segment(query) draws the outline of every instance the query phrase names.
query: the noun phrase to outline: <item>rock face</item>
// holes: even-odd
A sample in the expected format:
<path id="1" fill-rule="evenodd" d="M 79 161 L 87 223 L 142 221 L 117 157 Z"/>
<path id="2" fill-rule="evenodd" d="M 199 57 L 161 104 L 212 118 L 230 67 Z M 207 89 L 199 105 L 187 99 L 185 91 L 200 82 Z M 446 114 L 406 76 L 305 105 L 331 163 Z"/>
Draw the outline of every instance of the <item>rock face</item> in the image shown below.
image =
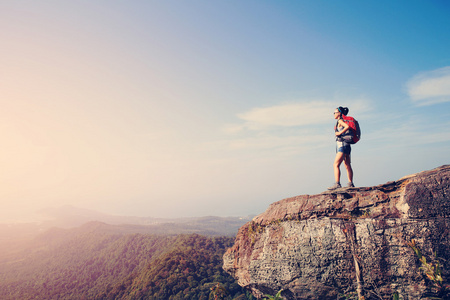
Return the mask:
<path id="1" fill-rule="evenodd" d="M 238 280 L 239 285 L 250 289 L 257 298 L 262 298 L 265 294 L 274 295 L 281 289 L 283 299 L 345 299 L 358 294 L 366 299 L 392 299 L 393 292 L 398 292 L 402 299 L 419 299 L 431 291 L 432 282 L 424 276 L 418 257 L 406 243 L 414 239 L 417 245 L 429 261 L 437 256 L 440 262 L 445 284 L 450 274 L 450 164 L 442 167 L 408 176 L 396 181 L 373 187 L 351 188 L 341 189 L 316 195 L 304 195 L 285 199 L 271 204 L 267 210 L 239 229 L 234 246 L 225 252 L 223 268 Z"/>

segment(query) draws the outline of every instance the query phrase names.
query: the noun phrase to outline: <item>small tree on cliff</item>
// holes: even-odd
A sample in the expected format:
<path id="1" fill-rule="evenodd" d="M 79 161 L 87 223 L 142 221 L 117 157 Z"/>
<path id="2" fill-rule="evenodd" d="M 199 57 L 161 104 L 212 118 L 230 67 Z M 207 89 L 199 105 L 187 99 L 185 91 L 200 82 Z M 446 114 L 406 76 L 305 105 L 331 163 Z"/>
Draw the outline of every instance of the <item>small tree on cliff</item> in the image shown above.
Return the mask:
<path id="1" fill-rule="evenodd" d="M 426 258 L 416 244 L 414 239 L 406 243 L 415 253 L 421 263 L 420 270 L 422 270 L 426 276 L 432 283 L 432 293 L 439 298 L 434 297 L 429 299 L 448 299 L 450 290 L 449 290 L 448 286 L 444 285 L 444 281 L 442 275 L 440 264 L 435 252 L 435 258 L 429 261 L 428 262 Z"/>
<path id="2" fill-rule="evenodd" d="M 275 296 L 267 295 L 266 293 L 265 297 L 268 297 L 264 299 L 267 300 L 283 300 L 283 297 L 282 299 L 281 294 L 282 290 L 280 290 L 280 292 L 279 290 Z"/>

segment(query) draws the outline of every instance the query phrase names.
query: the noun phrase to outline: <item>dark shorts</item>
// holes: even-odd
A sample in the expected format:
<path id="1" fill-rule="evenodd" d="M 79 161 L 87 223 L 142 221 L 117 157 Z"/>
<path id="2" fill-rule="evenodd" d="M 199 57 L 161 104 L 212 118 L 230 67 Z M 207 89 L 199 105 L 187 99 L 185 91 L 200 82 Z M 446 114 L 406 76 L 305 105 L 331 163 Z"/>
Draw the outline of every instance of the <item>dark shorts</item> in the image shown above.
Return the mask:
<path id="1" fill-rule="evenodd" d="M 351 151 L 351 149 L 350 145 L 346 145 L 339 147 L 337 150 L 337 152 L 342 152 L 342 153 L 350 155 Z"/>

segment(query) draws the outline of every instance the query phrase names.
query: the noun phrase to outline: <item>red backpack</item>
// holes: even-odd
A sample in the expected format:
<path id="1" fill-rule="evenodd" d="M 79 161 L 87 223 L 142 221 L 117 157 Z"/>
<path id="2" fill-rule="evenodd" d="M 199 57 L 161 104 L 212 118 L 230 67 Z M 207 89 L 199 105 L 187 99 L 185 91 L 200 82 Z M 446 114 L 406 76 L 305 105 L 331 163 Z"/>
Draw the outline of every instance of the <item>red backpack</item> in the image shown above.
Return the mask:
<path id="1" fill-rule="evenodd" d="M 342 118 L 344 122 L 348 124 L 350 128 L 350 134 L 345 133 L 342 137 L 342 139 L 346 142 L 350 144 L 355 144 L 359 141 L 361 136 L 361 132 L 360 127 L 358 121 L 353 118 L 354 117 L 346 116 L 342 114 Z"/>

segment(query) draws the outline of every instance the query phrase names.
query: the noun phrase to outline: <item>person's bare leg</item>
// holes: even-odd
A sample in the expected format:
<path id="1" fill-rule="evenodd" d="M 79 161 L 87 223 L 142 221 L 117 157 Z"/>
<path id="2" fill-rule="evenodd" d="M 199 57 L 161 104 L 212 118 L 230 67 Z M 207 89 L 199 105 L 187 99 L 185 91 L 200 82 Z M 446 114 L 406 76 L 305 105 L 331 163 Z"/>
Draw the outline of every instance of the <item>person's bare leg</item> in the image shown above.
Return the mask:
<path id="1" fill-rule="evenodd" d="M 340 166 L 342 162 L 344 159 L 344 155 L 342 152 L 338 152 L 336 155 L 335 160 L 333 165 L 334 169 L 335 181 L 336 183 L 340 183 L 340 174 L 341 176 L 340 170 Z"/>
<path id="2" fill-rule="evenodd" d="M 348 179 L 349 183 L 353 183 L 353 171 L 351 165 L 351 158 L 349 154 L 345 154 L 344 157 L 344 164 L 346 168 L 347 172 Z"/>

